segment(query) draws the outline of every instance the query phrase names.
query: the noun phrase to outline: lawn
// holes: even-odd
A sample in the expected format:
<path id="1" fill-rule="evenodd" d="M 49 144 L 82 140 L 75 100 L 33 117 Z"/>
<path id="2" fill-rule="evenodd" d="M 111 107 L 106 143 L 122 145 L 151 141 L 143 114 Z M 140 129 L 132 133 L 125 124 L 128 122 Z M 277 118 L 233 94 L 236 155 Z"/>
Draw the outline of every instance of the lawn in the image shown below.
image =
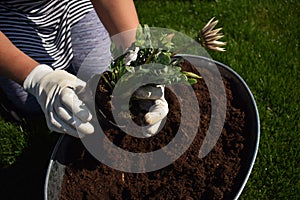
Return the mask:
<path id="1" fill-rule="evenodd" d="M 299 146 L 300 140 L 299 134 L 300 130 L 300 107 L 300 67 L 299 63 L 300 53 L 299 46 L 300 20 L 300 1 L 292 0 L 273 1 L 269 0 L 260 1 L 256 0 L 205 0 L 201 1 L 191 0 L 136 0 L 135 2 L 141 23 L 151 26 L 173 29 L 192 37 L 197 33 L 199 28 L 203 27 L 212 16 L 219 20 L 218 27 L 224 27 L 222 32 L 226 35 L 222 40 L 227 42 L 226 51 L 221 53 L 209 52 L 212 58 L 229 66 L 242 76 L 254 95 L 259 111 L 261 123 L 261 135 L 258 156 L 250 178 L 242 194 L 240 199 L 300 199 L 300 150 Z M 28 125 L 16 125 L 4 120 L 0 120 L 0 175 L 6 177 L 6 172 L 15 173 L 15 168 L 19 173 L 27 171 L 19 170 L 23 164 L 30 166 L 24 157 L 32 161 L 33 157 L 43 159 L 39 169 L 45 167 L 57 135 L 53 136 L 46 131 L 43 135 L 41 131 L 32 130 Z M 1 176 L 0 186 L 6 185 Z M 18 187 L 22 187 L 22 181 L 18 181 Z M 34 156 L 27 153 L 35 151 Z M 35 152 L 40 150 L 40 154 Z M 12 181 L 11 186 L 15 186 Z M 1 188 L 1 192 L 6 191 Z"/>

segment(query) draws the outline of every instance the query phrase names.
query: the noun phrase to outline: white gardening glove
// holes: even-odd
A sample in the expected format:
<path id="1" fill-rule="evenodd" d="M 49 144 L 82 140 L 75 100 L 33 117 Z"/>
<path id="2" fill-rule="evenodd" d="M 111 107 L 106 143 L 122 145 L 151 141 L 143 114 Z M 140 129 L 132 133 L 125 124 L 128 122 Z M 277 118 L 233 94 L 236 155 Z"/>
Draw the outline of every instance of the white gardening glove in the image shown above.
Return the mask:
<path id="1" fill-rule="evenodd" d="M 47 123 L 49 129 L 61 133 L 66 133 L 75 137 L 82 137 L 86 134 L 90 134 L 94 132 L 94 128 L 90 122 L 92 118 L 92 115 L 84 103 L 78 98 L 77 93 L 80 90 L 85 87 L 86 83 L 82 81 L 75 76 L 63 70 L 57 70 L 55 71 L 50 67 L 46 65 L 39 65 L 28 75 L 23 84 L 24 89 L 35 96 L 45 115 Z"/>
<path id="2" fill-rule="evenodd" d="M 156 134 L 158 131 L 163 119 L 167 116 L 169 110 L 168 108 L 168 104 L 164 97 L 164 91 L 165 87 L 162 85 L 150 86 L 152 85 L 147 85 L 142 87 L 141 87 L 136 91 L 134 92 L 133 96 L 138 99 L 140 99 L 140 106 L 143 107 L 143 100 L 149 101 L 150 100 L 154 100 L 153 105 L 149 108 L 148 108 L 149 112 L 145 114 L 144 119 L 145 125 L 146 125 L 143 133 L 145 137 L 150 137 Z M 147 107 L 147 103 L 145 103 L 145 107 Z"/>

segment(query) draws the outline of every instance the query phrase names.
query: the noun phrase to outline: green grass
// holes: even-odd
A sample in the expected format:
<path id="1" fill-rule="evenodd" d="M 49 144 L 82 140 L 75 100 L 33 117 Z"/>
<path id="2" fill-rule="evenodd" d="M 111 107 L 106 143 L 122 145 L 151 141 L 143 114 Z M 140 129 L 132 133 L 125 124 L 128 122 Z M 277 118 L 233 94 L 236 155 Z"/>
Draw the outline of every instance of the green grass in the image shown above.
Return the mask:
<path id="1" fill-rule="evenodd" d="M 256 100 L 261 120 L 261 134 L 259 152 L 255 165 L 249 180 L 242 194 L 240 199 L 300 199 L 300 181 L 300 157 L 299 138 L 300 126 L 299 115 L 300 93 L 299 36 L 300 2 L 296 0 L 281 0 L 276 1 L 266 0 L 262 1 L 256 0 L 219 0 L 211 1 L 207 0 L 201 1 L 192 0 L 188 1 L 172 0 L 135 0 L 141 23 L 153 26 L 173 29 L 193 37 L 202 26 L 213 16 L 220 21 L 217 27 L 223 27 L 223 32 L 225 36 L 223 40 L 229 42 L 224 53 L 209 52 L 211 57 L 229 66 L 241 75 L 250 88 Z M 22 158 L 22 153 L 33 143 L 47 144 L 47 141 L 54 141 L 48 134 L 36 133 L 39 131 L 24 131 L 18 126 L 0 120 L 0 166 L 4 169 L 18 164 L 18 159 Z"/>
<path id="2" fill-rule="evenodd" d="M 43 117 L 41 118 L 32 118 L 32 121 L 23 120 L 18 123 L 3 119 L 0 116 L 0 173 L 3 168 L 5 170 L 13 165 L 17 165 L 23 162 L 23 158 L 24 154 L 32 153 L 38 155 L 40 152 L 40 156 L 44 156 L 42 152 L 47 148 L 52 148 L 57 138 L 57 134 L 55 133 L 51 134 L 47 127 Z M 41 148 L 41 150 L 36 151 L 37 146 Z M 35 152 L 31 152 L 33 148 Z"/>
<path id="3" fill-rule="evenodd" d="M 2 168 L 6 168 L 16 162 L 18 155 L 19 157 L 27 146 L 28 145 L 27 134 L 28 133 L 24 132 L 21 126 L 17 126 L 11 123 L 1 120 L 0 123 L 1 127 L 0 136 L 0 145 L 1 143 L 0 150 L 0 167 Z"/>

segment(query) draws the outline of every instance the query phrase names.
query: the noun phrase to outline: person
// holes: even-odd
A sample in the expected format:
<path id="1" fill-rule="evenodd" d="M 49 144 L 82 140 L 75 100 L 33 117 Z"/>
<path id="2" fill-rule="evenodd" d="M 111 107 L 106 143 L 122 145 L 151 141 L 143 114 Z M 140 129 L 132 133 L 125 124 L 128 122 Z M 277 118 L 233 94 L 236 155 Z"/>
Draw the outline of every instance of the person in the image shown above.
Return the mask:
<path id="1" fill-rule="evenodd" d="M 110 47 L 111 43 L 110 37 L 120 34 L 117 43 L 123 48 L 129 47 L 134 40 L 134 35 L 123 36 L 120 33 L 136 29 L 140 24 L 133 0 L 41 0 L 37 1 L 19 0 L 5 0 L 0 2 L 0 88 L 21 115 L 33 115 L 43 112 L 49 129 L 61 133 L 66 133 L 76 137 L 82 137 L 86 134 L 91 134 L 95 132 L 90 110 L 78 95 L 86 86 L 86 81 L 76 75 L 82 66 L 87 55 L 95 48 L 100 50 L 101 55 L 97 56 L 96 63 L 102 64 L 93 68 L 91 73 L 100 74 L 107 69 L 111 61 Z M 165 87 L 155 87 L 163 92 L 161 96 L 156 99 L 155 107 L 149 112 L 149 116 L 153 118 L 148 130 L 151 136 L 158 131 L 158 126 L 168 111 L 163 91 Z"/>

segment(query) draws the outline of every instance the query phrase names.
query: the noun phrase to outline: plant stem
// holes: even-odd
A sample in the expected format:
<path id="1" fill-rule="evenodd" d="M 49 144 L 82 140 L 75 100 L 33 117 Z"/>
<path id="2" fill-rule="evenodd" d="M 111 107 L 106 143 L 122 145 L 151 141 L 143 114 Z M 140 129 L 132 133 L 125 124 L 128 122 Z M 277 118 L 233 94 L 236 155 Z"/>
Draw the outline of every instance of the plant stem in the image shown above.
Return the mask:
<path id="1" fill-rule="evenodd" d="M 154 55 L 158 53 L 158 49 L 154 49 L 154 50 L 151 54 L 147 59 L 145 63 L 146 64 L 150 63 L 150 62 Z"/>
<path id="2" fill-rule="evenodd" d="M 109 85 L 110 89 L 113 89 L 113 87 L 103 73 L 102 79 L 103 78 L 105 82 Z"/>

